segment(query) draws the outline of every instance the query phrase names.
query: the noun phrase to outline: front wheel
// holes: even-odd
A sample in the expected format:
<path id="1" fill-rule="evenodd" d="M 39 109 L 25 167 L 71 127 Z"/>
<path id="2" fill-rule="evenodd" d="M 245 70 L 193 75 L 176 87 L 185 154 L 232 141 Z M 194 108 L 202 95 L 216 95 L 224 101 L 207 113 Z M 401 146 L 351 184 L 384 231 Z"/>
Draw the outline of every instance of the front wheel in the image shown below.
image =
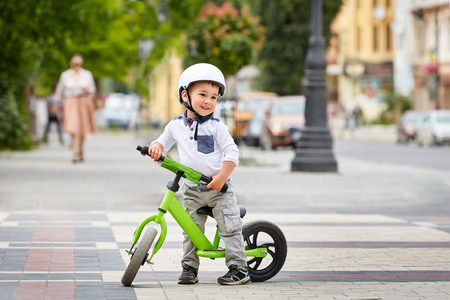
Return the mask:
<path id="1" fill-rule="evenodd" d="M 130 286 L 132 283 L 139 269 L 145 262 L 148 256 L 148 252 L 157 234 L 157 230 L 152 227 L 148 227 L 138 246 L 131 255 L 130 262 L 123 276 L 121 281 L 124 286 Z"/>
<path id="2" fill-rule="evenodd" d="M 283 266 L 287 255 L 287 243 L 284 235 L 278 226 L 270 222 L 261 220 L 257 220 L 246 224 L 242 228 L 243 237 L 247 249 L 252 249 L 266 247 L 268 252 L 266 257 L 257 257 L 249 258 L 248 263 L 248 269 L 252 282 L 261 282 L 269 279 L 276 275 Z"/>

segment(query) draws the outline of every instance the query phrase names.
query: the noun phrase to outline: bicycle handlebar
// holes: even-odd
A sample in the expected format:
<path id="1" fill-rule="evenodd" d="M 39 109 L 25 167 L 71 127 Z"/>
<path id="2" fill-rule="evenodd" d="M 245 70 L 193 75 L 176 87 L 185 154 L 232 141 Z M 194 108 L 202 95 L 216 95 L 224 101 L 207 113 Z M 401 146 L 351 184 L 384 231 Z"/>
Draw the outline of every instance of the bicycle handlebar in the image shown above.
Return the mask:
<path id="1" fill-rule="evenodd" d="M 179 171 L 183 171 L 183 177 L 194 182 L 198 184 L 200 180 L 208 183 L 212 182 L 212 178 L 202 174 L 186 166 L 167 157 L 161 156 L 158 161 L 162 162 L 161 166 L 177 174 Z M 138 145 L 136 149 L 138 151 L 144 156 L 149 156 L 148 151 L 149 147 L 143 146 Z M 220 191 L 224 193 L 228 190 L 228 186 L 226 182 Z"/>
<path id="2" fill-rule="evenodd" d="M 149 156 L 148 153 L 149 147 L 147 146 L 142 146 L 138 145 L 136 149 L 138 152 L 139 150 L 142 156 L 147 156 L 145 155 Z M 157 160 L 163 162 L 165 157 L 163 156 L 162 156 Z"/>

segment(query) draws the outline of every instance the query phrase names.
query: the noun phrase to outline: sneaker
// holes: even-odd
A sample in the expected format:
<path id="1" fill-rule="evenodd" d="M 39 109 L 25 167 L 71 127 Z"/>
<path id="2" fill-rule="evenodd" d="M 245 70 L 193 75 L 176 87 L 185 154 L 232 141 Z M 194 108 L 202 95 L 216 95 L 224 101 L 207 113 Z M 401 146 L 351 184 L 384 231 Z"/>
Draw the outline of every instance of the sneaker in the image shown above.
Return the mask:
<path id="1" fill-rule="evenodd" d="M 182 266 L 183 270 L 181 276 L 179 277 L 178 284 L 194 284 L 198 282 L 198 278 L 197 276 L 198 270 L 196 269 L 195 268 L 183 263 Z"/>
<path id="2" fill-rule="evenodd" d="M 223 276 L 218 278 L 218 283 L 224 285 L 233 285 L 244 284 L 250 280 L 250 277 L 247 268 L 240 267 L 235 265 L 231 265 L 228 272 Z"/>

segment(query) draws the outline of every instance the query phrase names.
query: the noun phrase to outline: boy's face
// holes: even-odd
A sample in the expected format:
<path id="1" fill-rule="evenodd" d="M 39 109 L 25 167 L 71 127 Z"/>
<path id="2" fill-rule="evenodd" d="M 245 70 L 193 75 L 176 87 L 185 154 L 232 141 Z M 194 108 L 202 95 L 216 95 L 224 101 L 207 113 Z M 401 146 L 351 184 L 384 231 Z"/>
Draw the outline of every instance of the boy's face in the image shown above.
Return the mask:
<path id="1" fill-rule="evenodd" d="M 189 87 L 189 92 L 191 100 L 191 104 L 194 109 L 199 115 L 204 116 L 211 114 L 215 109 L 217 102 L 219 94 L 219 87 L 207 82 L 199 82 L 194 84 Z M 189 101 L 186 90 L 184 90 L 181 95 L 184 102 L 189 103 Z M 190 118 L 194 118 L 195 114 L 189 110 L 187 110 L 187 116 Z"/>

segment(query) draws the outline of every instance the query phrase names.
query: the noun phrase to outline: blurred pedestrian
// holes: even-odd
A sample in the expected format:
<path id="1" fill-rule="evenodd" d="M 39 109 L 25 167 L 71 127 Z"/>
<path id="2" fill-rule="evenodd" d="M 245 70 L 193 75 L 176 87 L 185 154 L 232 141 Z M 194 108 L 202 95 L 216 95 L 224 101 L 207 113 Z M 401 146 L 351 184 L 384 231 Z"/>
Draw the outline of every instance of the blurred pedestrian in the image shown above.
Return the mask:
<path id="1" fill-rule="evenodd" d="M 343 129 L 344 131 L 348 131 L 350 127 L 349 120 L 350 116 L 349 116 L 350 114 L 346 107 L 344 106 L 342 106 L 342 113 L 344 120 L 344 124 Z"/>
<path id="2" fill-rule="evenodd" d="M 357 105 L 356 105 L 353 110 L 352 112 L 354 121 L 354 127 L 355 129 L 358 128 L 359 124 L 359 118 L 361 114 L 361 110 L 359 106 Z"/>
<path id="3" fill-rule="evenodd" d="M 55 97 L 56 102 L 54 108 L 55 112 L 58 108 L 61 101 L 64 100 L 63 110 L 64 112 L 64 132 L 70 134 L 72 138 L 73 159 L 73 163 L 83 162 L 84 158 L 83 149 L 86 135 L 90 133 L 95 133 L 96 129 L 94 117 L 94 96 L 96 89 L 94 79 L 91 72 L 82 68 L 83 60 L 82 55 L 76 54 L 70 59 L 70 68 L 61 74 L 56 90 Z"/>
<path id="4" fill-rule="evenodd" d="M 64 143 L 61 127 L 61 123 L 59 118 L 59 114 L 61 110 L 61 107 L 54 108 L 55 106 L 55 89 L 53 89 L 52 93 L 47 99 L 47 103 L 48 119 L 43 138 L 43 142 L 46 143 L 48 142 L 48 136 L 51 126 L 52 123 L 55 123 L 57 127 L 57 130 L 60 144 L 63 145 Z"/>

